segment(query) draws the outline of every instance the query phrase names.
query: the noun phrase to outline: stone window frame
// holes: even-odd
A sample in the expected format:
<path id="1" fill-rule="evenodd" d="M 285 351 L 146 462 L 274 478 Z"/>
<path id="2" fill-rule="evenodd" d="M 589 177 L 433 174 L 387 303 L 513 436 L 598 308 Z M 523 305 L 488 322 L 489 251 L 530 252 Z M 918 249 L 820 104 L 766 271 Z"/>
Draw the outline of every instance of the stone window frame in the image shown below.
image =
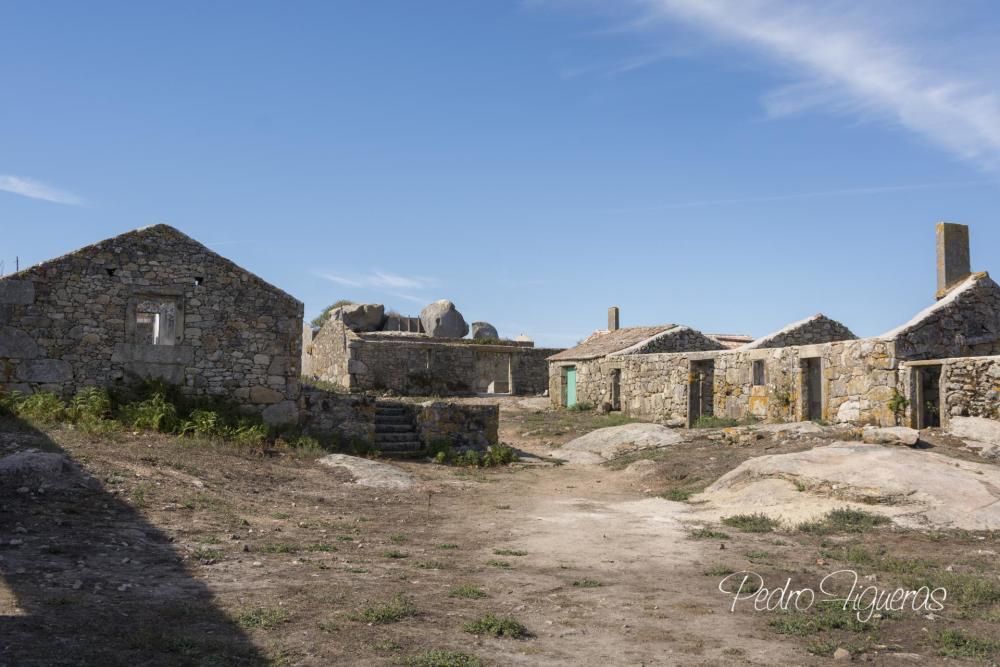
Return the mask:
<path id="1" fill-rule="evenodd" d="M 176 314 L 174 342 L 174 346 L 181 345 L 184 340 L 184 313 L 185 309 L 184 296 L 184 290 L 176 288 L 157 288 L 144 286 L 135 288 L 127 301 L 125 317 L 125 330 L 126 342 L 133 344 L 142 344 L 137 339 L 137 309 L 140 303 L 147 301 L 172 301 L 176 308 Z M 150 345 L 150 347 L 160 347 L 160 345 Z"/>

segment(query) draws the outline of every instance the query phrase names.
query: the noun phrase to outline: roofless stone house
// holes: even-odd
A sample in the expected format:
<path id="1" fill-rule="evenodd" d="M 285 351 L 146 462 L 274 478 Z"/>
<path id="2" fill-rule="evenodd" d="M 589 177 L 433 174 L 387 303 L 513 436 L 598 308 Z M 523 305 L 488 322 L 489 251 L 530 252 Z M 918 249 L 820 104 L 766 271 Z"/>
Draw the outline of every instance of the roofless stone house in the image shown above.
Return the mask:
<path id="1" fill-rule="evenodd" d="M 49 391 L 67 397 L 86 385 L 110 386 L 153 377 L 177 385 L 189 395 L 227 396 L 262 413 L 268 422 L 288 422 L 298 418 L 303 303 L 168 225 L 156 225 L 117 236 L 0 279 L 0 388 L 24 392 Z"/>
<path id="2" fill-rule="evenodd" d="M 578 402 L 610 406 L 631 416 L 681 425 L 693 425 L 700 417 L 755 418 L 766 421 L 821 420 L 889 425 L 898 423 L 921 427 L 941 425 L 951 414 L 1000 418 L 1000 356 L 1000 330 L 1000 287 L 985 273 L 970 273 L 968 227 L 940 222 L 937 227 L 938 269 L 937 302 L 900 327 L 879 336 L 858 339 L 848 328 L 820 314 L 732 350 L 709 344 L 712 339 L 685 327 L 600 331 L 577 347 L 549 357 L 550 391 L 554 404 L 566 406 Z"/>

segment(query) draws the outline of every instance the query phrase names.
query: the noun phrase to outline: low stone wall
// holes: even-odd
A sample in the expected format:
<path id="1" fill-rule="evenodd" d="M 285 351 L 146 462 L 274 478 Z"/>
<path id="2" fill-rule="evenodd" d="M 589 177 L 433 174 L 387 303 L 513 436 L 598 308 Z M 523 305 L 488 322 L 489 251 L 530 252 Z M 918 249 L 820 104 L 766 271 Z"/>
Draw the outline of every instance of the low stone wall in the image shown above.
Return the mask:
<path id="1" fill-rule="evenodd" d="M 345 328 L 341 322 L 331 321 L 326 324 L 313 340 L 311 366 L 315 377 L 352 391 L 391 391 L 401 395 L 423 396 L 432 395 L 466 395 L 476 393 L 540 394 L 546 390 L 548 379 L 547 358 L 561 350 L 535 348 L 528 343 L 480 344 L 463 339 L 434 339 L 417 335 L 357 334 Z"/>
<path id="2" fill-rule="evenodd" d="M 415 421 L 420 439 L 426 445 L 442 441 L 450 443 L 453 447 L 482 449 L 499 443 L 499 405 L 472 405 L 441 402 L 431 402 L 414 406 Z"/>
<path id="3" fill-rule="evenodd" d="M 375 397 L 359 394 L 340 394 L 303 385 L 299 402 L 299 424 L 304 431 L 319 436 L 331 436 L 346 443 L 355 440 L 372 443 L 375 437 Z"/>
<path id="4" fill-rule="evenodd" d="M 944 419 L 948 416 L 968 416 L 1000 419 L 1000 356 L 957 358 L 942 360 L 941 385 L 943 403 L 941 412 Z"/>

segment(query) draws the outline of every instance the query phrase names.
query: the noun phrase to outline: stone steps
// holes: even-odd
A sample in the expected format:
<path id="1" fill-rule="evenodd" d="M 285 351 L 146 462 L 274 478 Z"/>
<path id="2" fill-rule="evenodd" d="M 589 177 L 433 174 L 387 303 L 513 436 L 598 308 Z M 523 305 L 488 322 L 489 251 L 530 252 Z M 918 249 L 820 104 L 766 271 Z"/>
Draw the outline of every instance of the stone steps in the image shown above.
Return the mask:
<path id="1" fill-rule="evenodd" d="M 405 407 L 400 404 L 386 401 L 380 401 L 376 403 L 375 426 L 375 448 L 384 454 L 391 455 L 404 455 L 418 452 L 424 448 L 416 432 L 413 422 Z"/>

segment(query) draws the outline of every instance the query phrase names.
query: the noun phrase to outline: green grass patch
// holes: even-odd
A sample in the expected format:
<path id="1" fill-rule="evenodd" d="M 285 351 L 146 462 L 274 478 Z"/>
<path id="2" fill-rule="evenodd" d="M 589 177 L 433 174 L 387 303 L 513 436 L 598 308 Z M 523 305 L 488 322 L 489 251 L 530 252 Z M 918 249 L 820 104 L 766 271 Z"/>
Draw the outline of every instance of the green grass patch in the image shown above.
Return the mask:
<path id="1" fill-rule="evenodd" d="M 820 535 L 836 533 L 863 533 L 871 530 L 878 526 L 891 523 L 891 519 L 881 515 L 861 510 L 844 508 L 833 510 L 817 521 L 801 523 L 797 528 L 799 532 Z"/>
<path id="2" fill-rule="evenodd" d="M 706 428 L 726 428 L 757 424 L 758 420 L 752 418 L 740 419 L 713 416 L 711 415 L 702 415 L 692 424 L 691 428 L 703 429 Z"/>
<path id="3" fill-rule="evenodd" d="M 458 544 L 450 543 L 441 543 L 436 546 L 437 549 L 444 550 L 455 550 L 459 548 Z"/>
<path id="4" fill-rule="evenodd" d="M 494 555 L 505 556 L 514 556 L 516 557 L 525 556 L 529 553 L 523 550 L 501 549 L 496 549 L 493 551 Z"/>
<path id="5" fill-rule="evenodd" d="M 933 641 L 939 654 L 943 656 L 960 658 L 989 659 L 1000 655 L 1000 641 L 967 635 L 963 631 L 956 629 L 947 629 L 934 636 Z"/>
<path id="6" fill-rule="evenodd" d="M 245 629 L 260 629 L 269 630 L 287 621 L 289 617 L 288 612 L 282 608 L 258 606 L 242 610 L 238 615 L 236 619 L 238 624 Z"/>
<path id="7" fill-rule="evenodd" d="M 588 579 L 577 580 L 572 582 L 572 587 L 585 588 L 596 588 L 604 586 L 600 581 L 588 578 Z"/>
<path id="8" fill-rule="evenodd" d="M 703 570 L 703 574 L 706 576 L 727 576 L 734 573 L 734 569 L 728 566 L 719 564 L 721 565 L 716 565 L 710 566 Z"/>
<path id="9" fill-rule="evenodd" d="M 762 513 L 755 513 L 751 514 L 740 514 L 721 518 L 721 524 L 746 532 L 757 533 L 763 533 L 770 532 L 780 525 L 779 522 L 769 517 Z"/>
<path id="10" fill-rule="evenodd" d="M 450 567 L 448 563 L 440 561 L 432 560 L 427 561 L 421 561 L 417 563 L 417 567 L 421 569 L 436 570 L 442 570 L 447 569 Z"/>
<path id="11" fill-rule="evenodd" d="M 449 597 L 454 597 L 470 599 L 479 599 L 487 597 L 487 593 L 480 588 L 471 584 L 463 584 L 452 589 L 449 593 Z"/>
<path id="12" fill-rule="evenodd" d="M 405 618 L 415 616 L 417 612 L 411 600 L 401 594 L 397 594 L 387 601 L 373 603 L 361 609 L 354 618 L 360 621 L 377 624 L 387 624 L 397 622 Z"/>
<path id="13" fill-rule="evenodd" d="M 809 613 L 796 612 L 780 614 L 768 621 L 770 628 L 779 634 L 803 637 L 831 630 L 840 630 L 858 633 L 868 633 L 877 625 L 877 621 L 873 620 L 866 623 L 858 620 L 856 611 L 835 606 L 827 605 Z"/>
<path id="14" fill-rule="evenodd" d="M 496 637 L 521 638 L 528 636 L 527 628 L 511 616 L 500 616 L 490 613 L 474 621 L 466 623 L 463 628 L 467 633 L 478 635 L 486 635 Z"/>
<path id="15" fill-rule="evenodd" d="M 202 547 L 198 547 L 192 553 L 192 558 L 206 564 L 220 560 L 223 556 L 223 552 L 219 550 Z"/>
<path id="16" fill-rule="evenodd" d="M 701 528 L 690 531 L 688 536 L 693 539 L 729 539 L 730 536 L 726 533 L 708 528 Z"/>
<path id="17" fill-rule="evenodd" d="M 409 657 L 406 662 L 407 667 L 481 667 L 482 663 L 478 658 L 473 655 L 465 653 L 439 649 L 435 649 Z"/>
<path id="18" fill-rule="evenodd" d="M 390 550 L 383 553 L 384 557 L 392 559 L 404 559 L 409 557 L 409 554 L 402 552 L 398 550 Z"/>
<path id="19" fill-rule="evenodd" d="M 686 502 L 691 496 L 701 492 L 697 489 L 681 489 L 671 489 L 660 495 L 665 499 L 678 502 Z"/>
<path id="20" fill-rule="evenodd" d="M 511 569 L 511 563 L 507 561 L 503 561 L 498 559 L 492 559 L 487 561 L 487 565 L 501 569 Z"/>

